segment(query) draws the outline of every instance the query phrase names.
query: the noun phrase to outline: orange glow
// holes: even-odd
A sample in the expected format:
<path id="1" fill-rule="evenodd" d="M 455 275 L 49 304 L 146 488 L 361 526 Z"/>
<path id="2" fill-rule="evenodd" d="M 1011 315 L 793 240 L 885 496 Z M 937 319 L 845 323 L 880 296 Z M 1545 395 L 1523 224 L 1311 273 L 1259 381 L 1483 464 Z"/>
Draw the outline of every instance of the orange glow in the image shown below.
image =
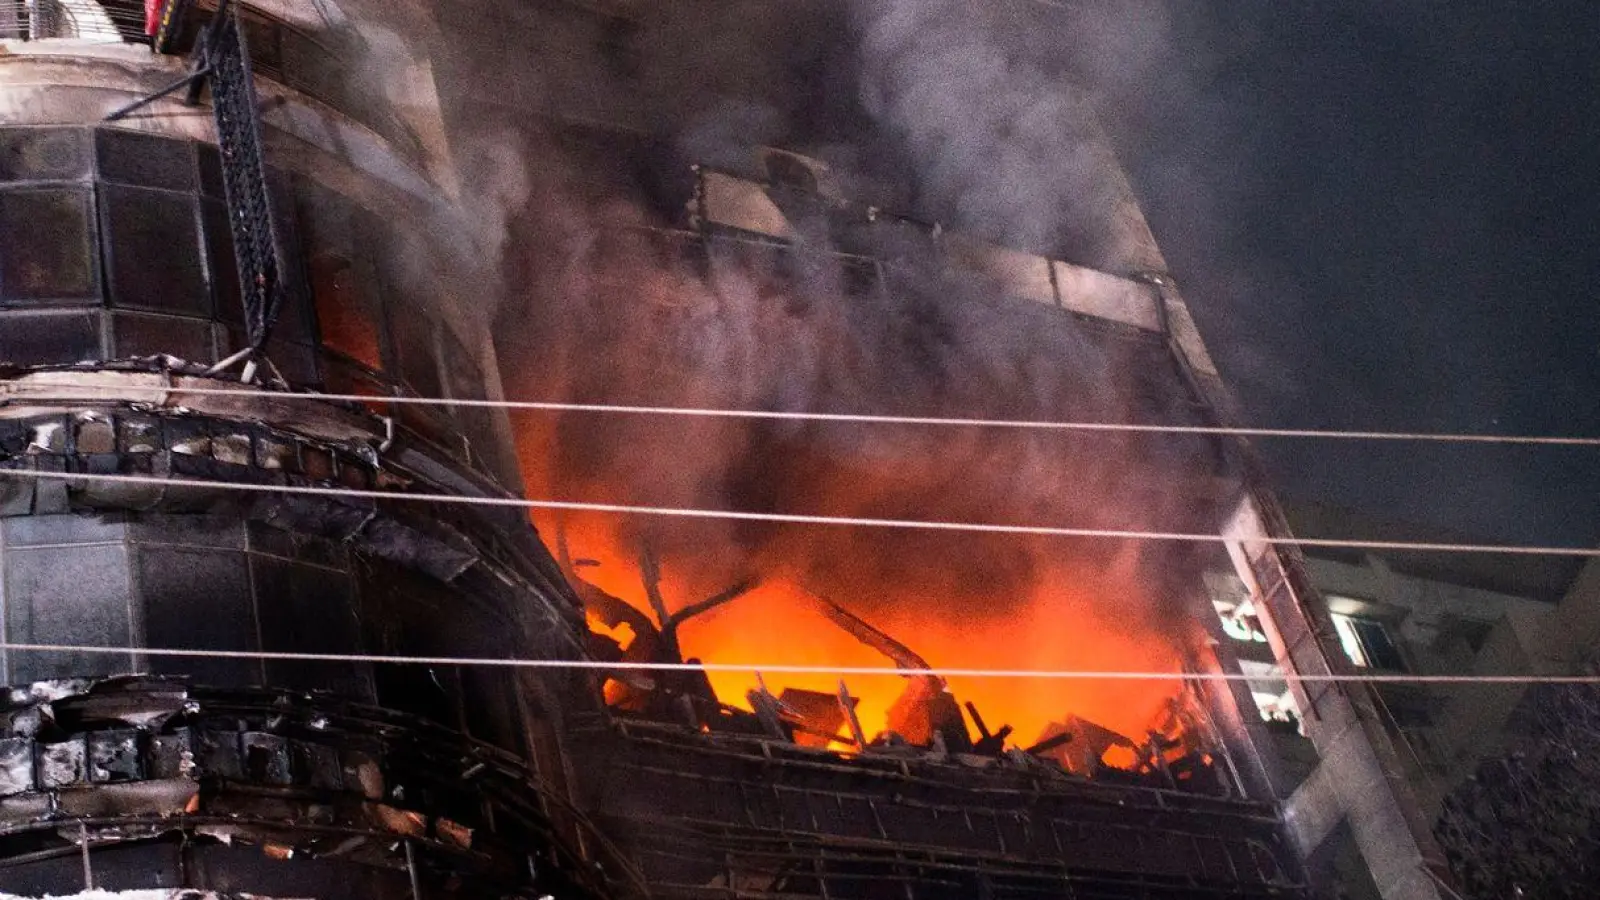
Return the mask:
<path id="1" fill-rule="evenodd" d="M 375 370 L 383 369 L 377 323 L 357 294 L 354 282 L 355 277 L 349 261 L 338 257 L 319 255 L 312 258 L 308 264 L 310 285 L 321 337 L 324 344 Z"/>
<path id="2" fill-rule="evenodd" d="M 656 621 L 641 576 L 641 547 L 648 544 L 659 562 L 661 597 L 674 612 L 754 577 L 760 586 L 742 597 L 683 623 L 677 636 L 682 657 L 724 664 L 894 668 L 894 662 L 830 621 L 812 598 L 820 594 L 940 668 L 1176 672 L 1182 667 L 1178 642 L 1167 628 L 1165 562 L 1149 545 L 910 530 L 795 526 L 539 512 L 533 517 L 547 545 L 567 559 L 570 572 Z M 970 320 L 984 335 L 956 331 L 968 319 L 939 313 L 939 303 L 890 305 L 867 326 L 868 301 L 838 296 L 826 277 L 791 296 L 759 264 L 714 254 L 709 278 L 681 246 L 636 238 L 601 241 L 588 257 L 540 261 L 523 355 L 506 365 L 508 394 L 529 398 L 689 407 L 899 411 L 1038 419 L 1122 418 L 1116 411 L 1082 412 L 1086 397 L 1116 405 L 1125 361 L 1076 354 L 1078 345 L 1043 333 L 1036 318 Z M 526 412 L 512 417 L 527 494 L 540 499 L 862 517 L 1123 528 L 1172 526 L 1178 479 L 1135 467 L 1174 465 L 1132 436 L 760 423 L 698 417 L 566 415 Z M 1182 687 L 1175 681 L 956 676 L 947 683 L 957 701 L 974 703 L 991 732 L 1012 725 L 1011 746 L 1030 747 L 1047 726 L 1075 715 L 1142 743 Z M 845 679 L 868 740 L 885 728 L 888 710 L 909 683 L 898 675 L 850 675 Z M 715 671 L 708 676 L 720 702 L 746 708 L 755 673 Z M 790 687 L 835 694 L 839 677 L 769 672 L 764 682 L 775 695 Z M 671 652 L 653 631 L 629 638 L 630 659 Z M 620 639 L 624 615 L 592 616 L 591 628 Z M 612 693 L 636 704 L 641 694 L 617 686 Z"/>
<path id="3" fill-rule="evenodd" d="M 981 605 L 956 598 L 931 604 L 887 584 L 874 593 L 869 604 L 852 603 L 838 594 L 829 597 L 918 653 L 936 668 L 1102 671 L 1177 671 L 1179 659 L 1168 640 L 1136 626 L 1137 616 L 1120 616 L 1115 604 L 1065 583 L 1045 583 L 1003 614 L 983 614 Z M 684 657 L 725 664 L 894 669 L 894 663 L 826 618 L 806 588 L 780 576 L 771 576 L 759 587 L 729 604 L 686 622 L 678 634 Z M 1174 682 L 956 676 L 947 682 L 958 701 L 975 703 L 991 733 L 1007 723 L 1015 728 L 1013 746 L 1032 745 L 1047 725 L 1072 713 L 1141 741 L 1177 692 Z M 563 527 L 571 556 L 596 562 L 579 570 L 580 577 L 652 617 L 636 559 L 612 521 L 600 516 L 569 516 L 559 525 L 552 519 L 536 522 L 549 540 Z M 885 730 L 887 710 L 908 684 L 902 676 L 854 674 L 844 677 L 868 739 Z M 670 612 L 711 594 L 727 585 L 697 577 L 696 560 L 663 556 L 661 586 Z M 749 709 L 745 694 L 758 686 L 754 672 L 710 672 L 708 676 L 721 702 Z M 774 695 L 791 687 L 836 694 L 840 675 L 768 673 L 763 678 Z M 607 626 L 591 612 L 587 618 L 593 631 L 613 637 L 626 648 L 637 638 L 629 625 Z M 1115 765 L 1132 765 L 1132 752 L 1121 751 Z"/>
<path id="4" fill-rule="evenodd" d="M 619 648 L 624 651 L 628 650 L 638 636 L 631 625 L 625 622 L 612 626 L 606 624 L 602 618 L 593 611 L 589 611 L 586 616 L 586 624 L 590 631 L 608 637 L 617 642 Z"/>

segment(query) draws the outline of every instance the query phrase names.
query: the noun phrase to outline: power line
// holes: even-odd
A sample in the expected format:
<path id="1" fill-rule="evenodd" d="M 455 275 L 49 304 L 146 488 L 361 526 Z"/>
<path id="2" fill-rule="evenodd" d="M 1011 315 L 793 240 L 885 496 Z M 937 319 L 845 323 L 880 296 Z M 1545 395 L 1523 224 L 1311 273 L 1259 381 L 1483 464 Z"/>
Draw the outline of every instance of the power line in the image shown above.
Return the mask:
<path id="1" fill-rule="evenodd" d="M 1371 550 L 1564 556 L 1600 558 L 1600 548 L 1556 546 L 1479 544 L 1304 538 L 1268 536 L 1235 539 L 1222 534 L 995 524 L 952 521 L 831 516 L 581 502 L 435 494 L 407 494 L 383 491 L 298 485 L 278 485 L 132 475 L 52 472 L 22 469 L 2 469 L 0 475 L 50 480 L 204 488 L 245 492 L 302 495 L 528 509 L 638 515 L 675 518 L 894 529 L 1197 543 L 1227 543 L 1239 541 L 1277 545 Z"/>
<path id="2" fill-rule="evenodd" d="M 190 395 L 349 402 L 366 404 L 427 405 L 529 411 L 840 423 L 909 426 L 993 428 L 997 429 L 1223 436 L 1265 438 L 1585 447 L 1600 448 L 1600 437 L 1568 436 L 1528 436 L 1496 434 L 1265 428 L 1211 426 L 907 416 L 613 404 L 574 403 L 549 401 L 506 401 L 375 395 L 272 392 L 246 388 L 158 387 L 116 383 L 35 381 L 17 386 L 23 392 L 35 386 L 72 389 L 158 391 Z"/>
<path id="3" fill-rule="evenodd" d="M 136 655 L 167 658 L 239 659 L 270 661 L 449 666 L 476 666 L 541 670 L 752 673 L 804 675 L 1132 681 L 1296 681 L 1306 683 L 1413 683 L 1482 685 L 1527 684 L 1565 684 L 1600 685 L 1600 675 L 1424 675 L 1393 673 L 1351 674 L 1306 674 L 1287 672 L 1268 675 L 1216 672 L 991 669 L 985 668 L 934 667 L 905 669 L 880 666 L 821 666 L 745 663 L 665 663 L 582 660 L 433 656 L 133 647 L 2 642 L 0 651 L 74 653 L 98 655 Z"/>

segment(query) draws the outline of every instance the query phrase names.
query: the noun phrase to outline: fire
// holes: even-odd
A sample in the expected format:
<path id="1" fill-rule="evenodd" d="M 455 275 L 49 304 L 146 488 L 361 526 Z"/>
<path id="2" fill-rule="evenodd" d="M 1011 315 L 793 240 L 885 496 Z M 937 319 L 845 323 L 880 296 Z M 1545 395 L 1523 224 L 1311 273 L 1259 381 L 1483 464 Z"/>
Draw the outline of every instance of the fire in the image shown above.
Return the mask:
<path id="1" fill-rule="evenodd" d="M 1146 545 L 1037 539 L 1011 535 L 572 515 L 534 517 L 547 543 L 562 544 L 570 573 L 628 605 L 589 619 L 596 632 L 618 637 L 630 618 L 630 658 L 671 656 L 762 668 L 767 688 L 838 692 L 839 676 L 779 673 L 774 667 L 892 668 L 895 663 L 822 612 L 829 601 L 940 669 L 1177 672 L 1182 657 L 1165 623 L 1164 560 Z M 532 297 L 504 352 L 510 396 L 603 403 L 1038 418 L 1125 419 L 1133 402 L 1125 373 L 1144 363 L 1111 345 L 1089 347 L 1064 318 L 1025 307 L 1004 316 L 954 293 L 905 298 L 842 292 L 838 277 L 796 265 L 783 279 L 761 268 L 772 250 L 716 251 L 709 276 L 683 246 L 606 239 L 538 264 Z M 521 413 L 512 421 L 529 497 L 576 501 L 880 518 L 1170 529 L 1184 453 L 1168 440 L 1157 453 L 1136 436 L 866 426 L 675 417 Z M 1010 724 L 1012 746 L 1029 747 L 1053 724 L 1079 717 L 1143 743 L 1181 689 L 1176 681 L 954 676 L 947 683 L 956 700 L 973 704 L 992 733 Z M 908 679 L 890 674 L 845 677 L 867 740 L 882 730 Z M 755 584 L 738 598 L 680 622 L 675 641 L 660 635 L 641 550 L 648 547 L 659 565 L 659 601 L 673 614 L 739 584 Z M 747 708 L 755 672 L 711 672 L 708 677 L 720 703 Z M 638 703 L 651 678 L 606 686 L 613 703 Z"/>
<path id="2" fill-rule="evenodd" d="M 892 584 L 879 586 L 865 605 L 830 596 L 940 669 L 1059 671 L 1178 671 L 1180 661 L 1169 641 L 1127 625 L 1137 617 L 1118 614 L 1114 597 L 1104 601 L 1069 582 L 1043 584 L 1003 613 L 984 612 L 983 597 L 946 597 L 933 604 Z M 683 658 L 764 669 L 761 679 L 774 695 L 788 688 L 836 694 L 842 678 L 854 699 L 863 731 L 869 739 L 888 729 L 887 712 L 908 684 L 900 675 L 795 674 L 770 671 L 780 666 L 892 670 L 895 663 L 830 621 L 815 599 L 819 587 L 779 575 L 727 604 L 684 622 L 678 635 Z M 1048 725 L 1073 714 L 1139 740 L 1158 722 L 1176 691 L 1173 682 L 1064 678 L 1013 678 L 955 675 L 946 681 L 958 701 L 973 703 L 991 732 L 1006 724 L 1015 728 L 1015 747 L 1036 743 Z M 617 523 L 596 515 L 536 520 L 545 536 L 563 534 L 570 556 L 586 561 L 578 576 L 649 616 L 651 611 L 635 548 L 629 547 Z M 661 589 L 670 612 L 717 591 L 716 582 L 696 573 L 695 559 L 662 559 Z M 747 693 L 759 687 L 756 671 L 713 671 L 708 676 L 720 702 L 748 710 Z M 625 649 L 637 638 L 629 624 L 611 625 L 590 611 L 590 629 L 615 638 Z"/>

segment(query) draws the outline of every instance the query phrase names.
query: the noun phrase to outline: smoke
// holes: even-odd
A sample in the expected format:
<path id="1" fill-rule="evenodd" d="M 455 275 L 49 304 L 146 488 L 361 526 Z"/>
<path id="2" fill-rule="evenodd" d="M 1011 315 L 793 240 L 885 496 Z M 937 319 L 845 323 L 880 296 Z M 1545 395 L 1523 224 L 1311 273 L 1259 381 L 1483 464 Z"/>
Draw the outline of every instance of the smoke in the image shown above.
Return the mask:
<path id="1" fill-rule="evenodd" d="M 507 396 L 585 402 L 1100 421 L 1161 420 L 1183 413 L 1146 382 L 1165 352 L 1088 328 L 1057 310 L 995 296 L 992 285 L 945 270 L 926 237 L 912 239 L 886 284 L 867 284 L 836 253 L 843 238 L 820 217 L 790 210 L 803 239 L 797 256 L 734 240 L 703 245 L 650 230 L 681 221 L 689 191 L 658 170 L 695 162 L 754 171 L 753 144 L 782 144 L 826 159 L 847 191 L 1010 244 L 1087 260 L 1130 256 L 1122 208 L 1125 192 L 1063 54 L 1015 18 L 1018 5 L 864 0 L 850 5 L 777 3 L 667 4 L 633 26 L 550 24 L 534 4 L 499 9 L 476 45 L 435 60 L 477 248 L 498 262 L 505 289 L 495 332 Z M 672 606 L 703 598 L 750 574 L 773 586 L 706 617 L 683 635 L 690 653 L 711 645 L 776 661 L 840 662 L 805 656 L 812 638 L 792 604 L 798 589 L 824 594 L 893 633 L 938 664 L 1124 669 L 1175 667 L 1172 625 L 1185 613 L 1182 583 L 1197 561 L 1166 545 L 929 532 L 571 517 L 539 521 L 548 541 L 564 534 L 574 554 L 603 562 L 584 576 L 638 601 L 637 551 L 645 543 L 661 558 Z M 1171 530 L 1204 527 L 1210 511 L 1192 498 L 1209 464 L 1202 445 L 1130 436 L 528 413 L 513 422 L 530 497 L 837 516 Z M 1148 685 L 1037 685 L 1022 689 L 957 685 L 1027 728 L 1072 710 L 1136 731 L 1164 694 Z M 498 53 L 541 62 L 508 79 Z M 1090 69 L 1110 64 L 1088 53 L 1078 62 Z"/>
<path id="2" fill-rule="evenodd" d="M 1049 253 L 1061 246 L 1068 208 L 1093 209 L 1113 202 L 1096 156 L 1095 141 L 1077 91 L 999 39 L 994 19 L 1008 4 L 978 4 L 949 0 L 865 0 L 856 6 L 862 24 L 863 100 L 866 108 L 913 158 L 928 208 L 941 218 L 960 223 L 1010 245 Z"/>

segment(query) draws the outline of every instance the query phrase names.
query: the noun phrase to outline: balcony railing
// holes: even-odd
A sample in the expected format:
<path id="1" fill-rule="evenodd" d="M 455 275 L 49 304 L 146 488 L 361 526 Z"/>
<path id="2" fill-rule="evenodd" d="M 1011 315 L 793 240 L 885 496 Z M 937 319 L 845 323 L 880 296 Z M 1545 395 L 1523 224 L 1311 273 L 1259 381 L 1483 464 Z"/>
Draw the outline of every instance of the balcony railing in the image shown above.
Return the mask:
<path id="1" fill-rule="evenodd" d="M 145 32 L 145 13 L 142 0 L 0 0 L 0 40 L 73 39 L 111 43 L 131 43 L 150 44 L 150 39 Z"/>

